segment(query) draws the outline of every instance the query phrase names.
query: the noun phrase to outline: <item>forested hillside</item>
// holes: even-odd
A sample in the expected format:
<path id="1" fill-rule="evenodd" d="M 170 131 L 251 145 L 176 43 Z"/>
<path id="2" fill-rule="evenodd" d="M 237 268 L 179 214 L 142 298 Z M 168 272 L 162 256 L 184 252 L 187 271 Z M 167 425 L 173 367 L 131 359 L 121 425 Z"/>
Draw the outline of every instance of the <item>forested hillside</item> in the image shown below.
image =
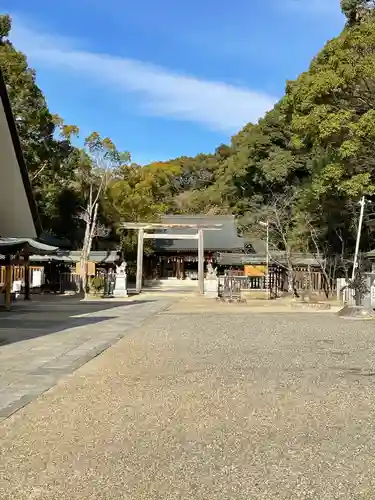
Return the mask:
<path id="1" fill-rule="evenodd" d="M 366 213 L 374 212 L 371 204 L 375 190 L 375 20 L 372 1 L 342 0 L 342 8 L 348 20 L 346 27 L 338 37 L 330 41 L 312 61 L 309 69 L 296 80 L 287 82 L 284 98 L 256 124 L 249 123 L 231 139 L 230 144 L 220 144 L 212 154 L 200 154 L 194 158 L 182 157 L 144 166 L 132 165 L 129 154 L 118 151 L 110 139 L 103 139 L 95 133 L 87 139 L 82 150 L 72 145 L 72 139 L 80 133 L 78 127 L 66 124 L 49 110 L 43 95 L 36 83 L 37 77 L 27 64 L 26 57 L 11 44 L 11 19 L 7 16 L 0 16 L 0 63 L 4 72 L 35 194 L 45 229 L 58 237 L 68 238 L 78 248 L 82 243 L 84 228 L 82 210 L 91 194 L 98 195 L 98 227 L 94 236 L 116 239 L 119 220 L 157 220 L 163 213 L 235 213 L 243 230 L 257 237 L 262 228 L 257 222 L 269 220 L 273 244 L 288 251 L 312 251 L 327 254 L 346 254 L 352 252 L 358 215 L 358 201 L 362 195 L 368 198 Z M 365 227 L 362 249 L 372 246 L 371 236 Z M 124 243 L 130 252 L 134 243 L 127 238 Z"/>

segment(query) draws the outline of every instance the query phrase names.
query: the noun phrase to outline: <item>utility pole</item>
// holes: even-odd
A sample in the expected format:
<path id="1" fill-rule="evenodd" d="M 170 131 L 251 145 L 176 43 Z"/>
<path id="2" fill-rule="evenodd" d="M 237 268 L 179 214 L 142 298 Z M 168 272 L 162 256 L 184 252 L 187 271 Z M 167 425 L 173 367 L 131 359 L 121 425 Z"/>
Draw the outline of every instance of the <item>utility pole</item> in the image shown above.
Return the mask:
<path id="1" fill-rule="evenodd" d="M 360 204 L 361 207 L 357 234 L 356 244 L 354 257 L 352 275 L 352 281 L 355 279 L 358 257 L 360 241 L 361 236 L 362 228 L 364 213 L 365 202 L 365 198 L 364 195 L 361 199 Z"/>

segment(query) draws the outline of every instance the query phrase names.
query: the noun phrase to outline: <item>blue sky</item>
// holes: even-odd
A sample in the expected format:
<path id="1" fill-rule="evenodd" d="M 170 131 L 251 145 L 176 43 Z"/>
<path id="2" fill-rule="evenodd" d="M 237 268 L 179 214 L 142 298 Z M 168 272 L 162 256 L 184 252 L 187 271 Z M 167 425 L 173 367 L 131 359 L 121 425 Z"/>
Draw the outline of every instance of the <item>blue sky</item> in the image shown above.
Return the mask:
<path id="1" fill-rule="evenodd" d="M 249 121 L 255 121 L 283 95 L 285 82 L 307 69 L 310 61 L 327 40 L 337 35 L 345 24 L 337 0 L 233 0 L 229 1 L 197 0 L 73 0 L 54 2 L 43 0 L 0 0 L 1 11 L 13 15 L 12 42 L 28 56 L 30 65 L 37 70 L 37 81 L 46 96 L 51 112 L 59 114 L 65 121 L 80 126 L 82 138 L 94 130 L 112 138 L 120 149 L 130 151 L 134 161 L 141 163 L 212 151 Z"/>

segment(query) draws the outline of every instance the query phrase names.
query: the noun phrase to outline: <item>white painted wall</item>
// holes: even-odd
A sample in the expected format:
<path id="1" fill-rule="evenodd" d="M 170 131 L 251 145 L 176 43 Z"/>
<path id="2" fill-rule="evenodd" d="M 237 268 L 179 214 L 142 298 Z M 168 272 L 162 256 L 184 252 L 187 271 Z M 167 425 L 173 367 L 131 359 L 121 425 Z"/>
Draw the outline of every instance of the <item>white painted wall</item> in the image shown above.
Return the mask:
<path id="1" fill-rule="evenodd" d="M 36 238 L 37 235 L 20 171 L 6 117 L 2 103 L 0 103 L 0 237 Z"/>

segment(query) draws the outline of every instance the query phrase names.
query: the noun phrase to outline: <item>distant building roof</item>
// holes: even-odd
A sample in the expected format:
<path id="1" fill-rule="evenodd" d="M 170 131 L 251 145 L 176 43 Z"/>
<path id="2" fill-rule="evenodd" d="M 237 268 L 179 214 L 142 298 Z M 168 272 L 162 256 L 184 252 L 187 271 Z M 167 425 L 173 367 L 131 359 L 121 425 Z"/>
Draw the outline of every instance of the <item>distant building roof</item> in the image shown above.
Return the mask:
<path id="1" fill-rule="evenodd" d="M 27 169 L 23 156 L 15 122 L 11 108 L 5 82 L 0 67 L 0 175 L 1 179 L 0 188 L 0 237 L 36 238 L 40 234 L 41 228 L 36 206 L 32 191 Z"/>
<path id="2" fill-rule="evenodd" d="M 267 260 L 266 253 L 261 254 L 249 253 L 227 253 L 223 252 L 218 255 L 217 260 L 218 264 L 225 266 L 238 266 L 256 264 L 265 264 Z M 293 264 L 296 266 L 319 266 L 320 264 L 319 260 L 310 254 L 295 253 L 292 257 Z M 286 264 L 285 252 L 270 252 L 270 265 L 275 265 L 279 264 L 284 265 Z"/>
<path id="3" fill-rule="evenodd" d="M 59 238 L 51 234 L 44 232 L 39 236 L 38 241 L 53 246 L 59 247 L 61 249 L 71 249 L 72 246 L 70 241 L 65 238 Z"/>
<path id="4" fill-rule="evenodd" d="M 266 263 L 266 254 L 262 255 L 257 254 L 253 253 L 249 254 L 239 253 L 227 253 L 219 253 L 217 257 L 217 263 L 224 266 L 240 266 L 248 264 L 262 264 Z"/>
<path id="5" fill-rule="evenodd" d="M 4 255 L 5 254 L 22 252 L 26 253 L 41 254 L 43 255 L 47 254 L 51 254 L 57 252 L 58 248 L 48 245 L 42 243 L 32 239 L 26 238 L 0 238 L 0 254 Z"/>
<path id="6" fill-rule="evenodd" d="M 237 234 L 237 226 L 234 216 L 228 215 L 219 215 L 215 216 L 201 215 L 171 215 L 162 217 L 162 223 L 171 224 L 195 224 L 210 225 L 221 224 L 222 228 L 212 231 L 208 230 L 204 230 L 204 247 L 205 251 L 224 251 L 235 250 L 240 251 L 244 249 L 244 239 Z M 169 239 L 167 240 L 155 240 L 155 247 L 156 251 L 172 252 L 179 251 L 197 252 L 197 240 L 175 240 Z M 191 228 L 173 228 L 164 230 L 169 234 L 196 234 L 198 230 Z"/>
<path id="7" fill-rule="evenodd" d="M 372 250 L 368 252 L 363 255 L 370 260 L 374 260 L 375 258 L 375 250 Z"/>
<path id="8" fill-rule="evenodd" d="M 253 251 L 257 254 L 266 254 L 267 250 L 267 245 L 265 241 L 260 239 L 249 239 L 245 237 L 244 236 L 246 246 L 249 250 L 250 252 Z"/>
<path id="9" fill-rule="evenodd" d="M 34 262 L 64 262 L 73 264 L 79 262 L 80 262 L 81 253 L 80 251 L 76 251 L 58 250 L 55 255 L 31 255 L 30 260 Z M 97 263 L 113 263 L 117 261 L 118 257 L 118 253 L 115 251 L 90 251 L 89 261 Z"/>

